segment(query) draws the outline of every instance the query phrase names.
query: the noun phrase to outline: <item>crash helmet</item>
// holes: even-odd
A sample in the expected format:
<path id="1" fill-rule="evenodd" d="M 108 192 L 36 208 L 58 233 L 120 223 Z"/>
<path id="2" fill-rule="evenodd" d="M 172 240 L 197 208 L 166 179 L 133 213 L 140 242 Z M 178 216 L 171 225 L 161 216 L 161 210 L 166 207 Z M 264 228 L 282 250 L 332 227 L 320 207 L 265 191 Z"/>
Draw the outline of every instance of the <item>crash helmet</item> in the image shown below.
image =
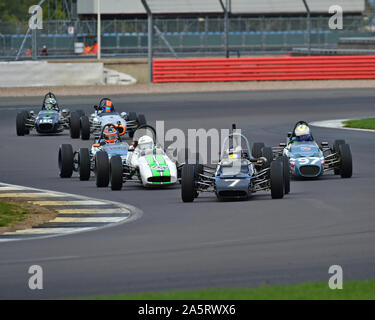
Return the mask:
<path id="1" fill-rule="evenodd" d="M 242 155 L 242 150 L 241 146 L 237 146 L 231 149 L 229 149 L 228 154 L 229 158 L 234 159 L 241 159 Z"/>
<path id="2" fill-rule="evenodd" d="M 57 105 L 57 102 L 55 98 L 51 97 L 48 98 L 47 97 L 44 103 L 44 106 L 46 110 L 52 110 L 56 109 Z"/>
<path id="3" fill-rule="evenodd" d="M 110 99 L 106 99 L 108 100 L 105 100 L 103 105 L 102 108 L 102 112 L 107 112 L 105 113 L 113 112 L 114 110 L 114 106 L 111 100 Z"/>
<path id="4" fill-rule="evenodd" d="M 138 145 L 137 145 L 141 150 L 145 150 L 150 149 L 153 147 L 154 143 L 152 138 L 148 136 L 141 136 L 138 141 Z"/>
<path id="5" fill-rule="evenodd" d="M 295 130 L 295 135 L 298 141 L 309 141 L 310 139 L 310 131 L 309 127 L 305 124 L 301 124 L 297 126 Z"/>
<path id="6" fill-rule="evenodd" d="M 103 136 L 104 140 L 108 143 L 114 143 L 118 141 L 118 137 L 117 132 L 115 129 L 110 127 L 111 128 L 105 128 L 103 132 Z"/>

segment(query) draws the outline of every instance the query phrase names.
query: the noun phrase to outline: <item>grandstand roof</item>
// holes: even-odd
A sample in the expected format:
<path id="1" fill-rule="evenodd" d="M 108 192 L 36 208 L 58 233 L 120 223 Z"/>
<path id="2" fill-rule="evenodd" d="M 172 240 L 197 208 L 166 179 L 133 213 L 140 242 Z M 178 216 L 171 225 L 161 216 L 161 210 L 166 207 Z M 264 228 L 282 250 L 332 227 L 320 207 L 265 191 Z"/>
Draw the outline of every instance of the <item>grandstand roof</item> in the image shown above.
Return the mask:
<path id="1" fill-rule="evenodd" d="M 302 0 L 231 0 L 231 13 L 236 14 L 286 14 L 290 13 L 295 14 L 302 14 L 306 12 Z M 219 13 L 223 12 L 219 0 L 146 0 L 153 13 L 158 14 L 178 14 Z M 343 9 L 344 13 L 362 13 L 365 9 L 365 0 L 307 0 L 312 13 L 323 13 L 328 14 L 329 7 L 333 5 L 340 5 Z M 102 14 L 145 14 L 146 12 L 140 0 L 101 0 L 101 10 Z M 78 0 L 78 14 L 97 14 L 97 0 Z"/>

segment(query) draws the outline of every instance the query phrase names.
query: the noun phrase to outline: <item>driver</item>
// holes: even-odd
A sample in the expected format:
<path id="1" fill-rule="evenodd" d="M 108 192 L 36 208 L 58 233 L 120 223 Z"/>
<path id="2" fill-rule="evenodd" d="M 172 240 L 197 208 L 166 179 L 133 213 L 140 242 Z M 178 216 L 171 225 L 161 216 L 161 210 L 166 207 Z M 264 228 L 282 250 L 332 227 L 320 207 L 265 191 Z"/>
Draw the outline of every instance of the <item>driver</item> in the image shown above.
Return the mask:
<path id="1" fill-rule="evenodd" d="M 153 148 L 154 144 L 153 139 L 151 137 L 147 136 L 143 136 L 139 138 L 137 146 L 140 150 L 148 150 Z"/>
<path id="2" fill-rule="evenodd" d="M 104 101 L 102 108 L 102 112 L 107 113 L 114 112 L 114 106 L 111 100 L 109 99 L 108 99 Z"/>
<path id="3" fill-rule="evenodd" d="M 47 98 L 46 99 L 44 102 L 44 108 L 47 110 L 54 110 L 58 109 L 57 104 L 57 102 L 55 98 L 51 97 Z"/>
<path id="4" fill-rule="evenodd" d="M 228 157 L 231 159 L 242 159 L 242 150 L 241 146 L 237 146 L 233 149 L 229 149 L 228 152 Z"/>
<path id="5" fill-rule="evenodd" d="M 115 143 L 119 141 L 118 137 L 117 132 L 115 129 L 110 127 L 111 128 L 105 128 L 103 132 L 103 135 L 104 143 L 109 144 Z"/>
<path id="6" fill-rule="evenodd" d="M 291 138 L 290 143 L 301 142 L 308 141 L 312 141 L 312 138 L 310 132 L 310 128 L 305 124 L 301 124 L 297 126 L 294 133 L 294 136 Z"/>

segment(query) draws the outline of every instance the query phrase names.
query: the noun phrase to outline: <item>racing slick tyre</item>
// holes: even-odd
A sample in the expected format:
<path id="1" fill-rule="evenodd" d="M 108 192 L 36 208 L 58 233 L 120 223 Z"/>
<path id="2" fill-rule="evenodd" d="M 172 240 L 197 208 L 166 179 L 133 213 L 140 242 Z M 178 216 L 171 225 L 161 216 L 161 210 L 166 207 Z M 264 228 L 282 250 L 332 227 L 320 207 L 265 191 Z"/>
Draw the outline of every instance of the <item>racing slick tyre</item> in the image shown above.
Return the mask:
<path id="1" fill-rule="evenodd" d="M 120 190 L 122 189 L 123 181 L 123 170 L 122 159 L 121 157 L 117 155 L 118 156 L 113 156 L 110 161 L 110 171 L 111 189 L 114 190 Z"/>
<path id="2" fill-rule="evenodd" d="M 78 158 L 78 167 L 79 177 L 81 181 L 84 181 L 89 180 L 90 176 L 91 167 L 90 158 L 90 153 L 88 148 L 81 148 L 79 149 Z"/>
<path id="3" fill-rule="evenodd" d="M 18 113 L 16 119 L 16 128 L 17 136 L 25 136 L 23 135 L 27 134 L 26 132 L 26 126 L 25 124 L 27 116 L 27 112 L 26 111 L 22 111 Z"/>
<path id="4" fill-rule="evenodd" d="M 266 147 L 264 146 L 266 145 L 262 142 L 257 142 L 253 144 L 252 151 L 252 156 L 255 158 L 260 158 L 262 155 L 262 148 Z"/>
<path id="5" fill-rule="evenodd" d="M 80 118 L 81 137 L 82 140 L 89 140 L 90 136 L 90 122 L 88 117 L 84 115 Z"/>
<path id="6" fill-rule="evenodd" d="M 109 163 L 108 154 L 104 151 L 98 151 L 95 156 L 95 167 L 96 183 L 97 187 L 107 187 L 109 183 Z"/>
<path id="7" fill-rule="evenodd" d="M 284 185 L 284 193 L 287 194 L 290 192 L 290 166 L 289 159 L 287 156 L 283 156 L 277 159 L 283 163 L 283 167 Z"/>
<path id="8" fill-rule="evenodd" d="M 177 157 L 177 161 L 180 163 L 178 164 L 183 164 L 188 163 L 189 158 L 191 157 L 191 153 L 189 148 L 186 148 L 178 150 Z"/>
<path id="9" fill-rule="evenodd" d="M 261 151 L 262 152 L 262 156 L 266 158 L 267 160 L 268 161 L 264 164 L 263 168 L 269 168 L 273 160 L 273 153 L 272 148 L 268 147 L 263 147 Z"/>
<path id="10" fill-rule="evenodd" d="M 143 114 L 139 114 L 137 118 L 138 124 L 138 126 L 146 125 L 147 124 L 145 116 Z"/>
<path id="11" fill-rule="evenodd" d="M 137 120 L 137 116 L 135 112 L 129 112 L 128 117 L 128 121 L 136 122 Z M 133 138 L 135 130 L 136 129 L 129 129 L 129 137 L 132 138 Z"/>
<path id="12" fill-rule="evenodd" d="M 199 179 L 199 174 L 203 174 L 204 172 L 204 167 L 201 163 L 200 165 L 197 161 L 195 172 L 195 178 L 196 180 L 194 181 L 198 181 Z M 197 198 L 199 196 L 199 192 L 197 191 L 195 191 L 195 198 Z M 198 156 L 199 158 L 199 153 Z"/>
<path id="13" fill-rule="evenodd" d="M 352 157 L 350 147 L 348 144 L 340 144 L 339 147 L 339 155 L 341 160 L 340 163 L 340 174 L 342 178 L 350 178 L 352 175 Z"/>
<path id="14" fill-rule="evenodd" d="M 80 117 L 79 113 L 75 112 L 72 112 L 70 118 L 70 134 L 71 138 L 76 139 L 78 139 L 80 136 L 80 128 L 81 124 L 80 121 Z"/>
<path id="15" fill-rule="evenodd" d="M 25 120 L 30 118 L 30 115 L 28 111 L 24 111 L 25 116 Z M 27 136 L 30 132 L 30 129 L 26 127 L 25 126 L 25 131 L 24 131 Z"/>
<path id="16" fill-rule="evenodd" d="M 339 140 L 335 140 L 333 145 L 333 149 L 335 153 L 339 153 L 339 145 L 347 143 L 344 141 L 346 140 L 341 139 L 337 139 Z M 340 170 L 341 169 L 337 168 L 333 170 L 335 175 L 339 175 L 340 174 Z"/>
<path id="17" fill-rule="evenodd" d="M 196 165 L 192 164 L 186 164 L 182 167 L 181 178 L 181 195 L 183 202 L 193 202 L 197 192 L 196 189 Z"/>
<path id="18" fill-rule="evenodd" d="M 85 116 L 85 114 L 83 110 L 79 109 L 80 110 L 76 110 L 76 111 L 79 115 L 81 117 Z"/>
<path id="19" fill-rule="evenodd" d="M 271 191 L 271 195 L 273 199 L 279 199 L 283 198 L 284 194 L 285 187 L 284 186 L 283 163 L 284 162 L 278 161 L 272 161 L 270 167 L 270 179 Z"/>
<path id="20" fill-rule="evenodd" d="M 73 150 L 72 145 L 68 144 L 62 144 L 59 148 L 58 160 L 59 170 L 59 174 L 61 178 L 69 178 L 71 177 L 73 173 L 74 161 L 74 154 Z"/>

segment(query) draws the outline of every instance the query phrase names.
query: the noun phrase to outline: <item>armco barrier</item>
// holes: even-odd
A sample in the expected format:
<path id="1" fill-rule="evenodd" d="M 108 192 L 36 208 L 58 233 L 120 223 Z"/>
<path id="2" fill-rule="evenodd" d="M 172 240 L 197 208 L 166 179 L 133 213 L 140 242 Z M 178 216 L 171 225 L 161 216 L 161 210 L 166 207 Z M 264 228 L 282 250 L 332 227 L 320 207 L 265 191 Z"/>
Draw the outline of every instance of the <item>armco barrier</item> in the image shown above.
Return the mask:
<path id="1" fill-rule="evenodd" d="M 103 63 L 48 63 L 45 61 L 27 61 L 22 62 L 0 62 L 0 87 L 14 87 L 37 86 L 49 86 L 82 85 L 94 85 L 103 84 Z"/>
<path id="2" fill-rule="evenodd" d="M 325 56 L 295 57 L 285 56 L 283 57 L 229 58 L 180 59 L 155 59 L 153 66 L 153 80 L 155 83 L 170 82 L 207 82 L 230 81 L 273 80 L 307 80 L 330 79 L 375 79 L 375 56 Z"/>

